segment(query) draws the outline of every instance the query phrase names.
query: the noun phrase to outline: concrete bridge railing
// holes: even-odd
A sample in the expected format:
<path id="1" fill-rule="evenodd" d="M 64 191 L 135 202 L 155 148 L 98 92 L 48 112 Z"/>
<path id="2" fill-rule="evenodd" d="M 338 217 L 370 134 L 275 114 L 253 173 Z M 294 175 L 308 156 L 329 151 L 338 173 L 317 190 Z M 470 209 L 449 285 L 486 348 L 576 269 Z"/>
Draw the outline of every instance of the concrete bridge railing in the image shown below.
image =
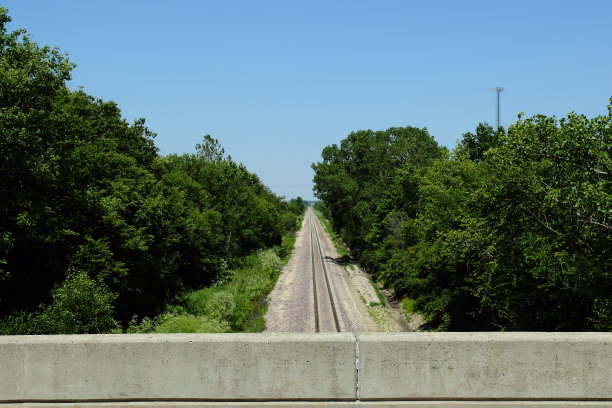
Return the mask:
<path id="1" fill-rule="evenodd" d="M 566 407 L 612 407 L 612 333 L 442 333 L 360 334 L 343 333 L 339 334 L 206 334 L 136 335 L 11 336 L 0 337 L 0 407 L 87 407 L 91 408 L 168 406 L 197 408 L 226 406 L 257 407 L 305 407 L 322 406 L 345 407 L 471 407 L 513 408 L 520 406 L 555 408 Z"/>

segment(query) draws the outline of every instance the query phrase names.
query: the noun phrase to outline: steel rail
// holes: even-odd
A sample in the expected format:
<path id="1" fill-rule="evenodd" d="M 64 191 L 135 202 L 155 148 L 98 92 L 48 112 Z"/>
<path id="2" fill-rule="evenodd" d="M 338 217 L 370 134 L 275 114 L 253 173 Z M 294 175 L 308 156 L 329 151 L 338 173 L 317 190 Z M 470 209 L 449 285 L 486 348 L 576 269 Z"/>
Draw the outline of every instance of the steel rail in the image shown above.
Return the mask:
<path id="1" fill-rule="evenodd" d="M 335 326 L 337 332 L 341 331 L 338 318 L 330 283 L 329 281 L 328 272 L 325 262 L 318 232 L 316 226 L 316 221 L 315 224 L 315 228 L 314 228 L 321 261 L 323 268 L 323 272 L 326 284 L 333 317 Z M 311 248 L 312 246 L 312 227 L 311 229 Z M 312 221 L 312 212 L 311 214 L 311 223 Z M 314 263 L 313 265 L 313 272 L 314 270 Z M 314 258 L 314 252 L 313 255 Z"/>
<path id="2" fill-rule="evenodd" d="M 313 243 L 313 232 L 312 213 L 309 214 L 310 238 L 311 265 L 312 273 L 313 286 L 314 306 L 315 333 L 320 331 L 319 326 L 318 302 L 317 297 L 316 277 L 315 264 L 314 250 Z"/>

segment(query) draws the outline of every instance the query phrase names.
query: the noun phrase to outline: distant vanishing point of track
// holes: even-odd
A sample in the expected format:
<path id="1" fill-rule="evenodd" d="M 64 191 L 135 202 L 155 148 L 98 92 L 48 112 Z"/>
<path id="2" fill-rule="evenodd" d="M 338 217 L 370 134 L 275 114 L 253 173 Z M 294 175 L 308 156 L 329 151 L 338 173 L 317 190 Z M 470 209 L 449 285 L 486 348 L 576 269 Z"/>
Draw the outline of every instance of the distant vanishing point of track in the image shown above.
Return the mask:
<path id="1" fill-rule="evenodd" d="M 336 253 L 330 239 L 322 227 L 312 209 L 308 208 L 302 227 L 297 236 L 294 250 L 291 260 L 285 267 L 274 289 L 269 297 L 268 311 L 265 317 L 267 332 L 362 332 L 371 330 L 375 325 L 369 316 L 357 290 L 353 287 L 343 266 L 338 263 Z"/>

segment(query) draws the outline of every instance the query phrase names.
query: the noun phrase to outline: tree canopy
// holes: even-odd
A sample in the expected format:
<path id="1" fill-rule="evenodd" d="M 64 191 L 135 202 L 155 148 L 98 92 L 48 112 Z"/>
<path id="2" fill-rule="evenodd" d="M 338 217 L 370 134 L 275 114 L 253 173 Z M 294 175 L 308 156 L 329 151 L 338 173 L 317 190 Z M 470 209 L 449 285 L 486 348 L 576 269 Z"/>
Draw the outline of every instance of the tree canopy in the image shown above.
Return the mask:
<path id="1" fill-rule="evenodd" d="M 425 131 L 412 128 L 390 129 L 383 132 L 361 131 L 352 133 L 338 145 L 323 148 L 322 161 L 313 165 L 316 195 L 322 199 L 336 228 L 351 248 L 354 256 L 376 279 L 393 288 L 398 296 L 416 299 L 415 306 L 428 320 L 428 327 L 441 330 L 548 330 L 553 331 L 612 330 L 612 179 L 612 108 L 610 104 L 607 115 L 589 119 L 574 112 L 559 120 L 541 115 L 526 119 L 521 116 L 507 131 L 480 123 L 474 133 L 466 133 L 451 154 L 440 148 Z"/>
<path id="2" fill-rule="evenodd" d="M 280 244 L 282 234 L 295 226 L 296 214 L 282 198 L 275 195 L 253 174 L 227 156 L 217 140 L 207 135 L 192 154 L 160 156 L 154 142 L 155 134 L 146 127 L 144 118 L 128 123 L 115 103 L 95 98 L 82 90 L 72 91 L 67 86 L 73 65 L 61 51 L 33 43 L 23 29 L 8 33 L 6 26 L 10 19 L 5 8 L 0 8 L 0 315 L 4 333 L 107 332 L 127 323 L 133 315 L 151 316 L 159 312 L 163 304 L 182 290 L 209 285 L 218 275 L 253 251 Z"/>

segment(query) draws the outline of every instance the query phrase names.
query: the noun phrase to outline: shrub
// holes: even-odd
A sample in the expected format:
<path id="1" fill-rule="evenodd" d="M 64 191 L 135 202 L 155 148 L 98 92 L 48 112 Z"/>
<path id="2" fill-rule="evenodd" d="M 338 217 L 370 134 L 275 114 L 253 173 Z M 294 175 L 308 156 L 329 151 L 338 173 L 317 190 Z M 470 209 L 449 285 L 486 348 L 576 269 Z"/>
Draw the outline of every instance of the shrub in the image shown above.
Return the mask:
<path id="1" fill-rule="evenodd" d="M 117 296 L 108 290 L 106 286 L 92 279 L 83 271 L 70 271 L 65 281 L 52 291 L 52 303 L 39 314 L 32 319 L 33 331 L 37 333 L 58 334 L 93 333 L 103 333 L 117 330 L 119 326 L 118 322 L 114 319 L 114 302 Z"/>
<path id="2" fill-rule="evenodd" d="M 279 272 L 283 265 L 282 260 L 275 254 L 273 250 L 265 250 L 257 253 L 255 267 L 266 275 L 270 277 Z"/>
<path id="3" fill-rule="evenodd" d="M 230 332 L 230 324 L 225 321 L 218 320 L 209 316 L 177 315 L 169 313 L 165 313 L 158 317 L 158 322 L 155 327 L 154 331 L 158 333 L 215 333 Z"/>
<path id="4" fill-rule="evenodd" d="M 205 316 L 221 320 L 230 319 L 234 314 L 236 307 L 236 303 L 232 294 L 227 291 L 219 291 L 212 294 L 205 306 Z"/>

